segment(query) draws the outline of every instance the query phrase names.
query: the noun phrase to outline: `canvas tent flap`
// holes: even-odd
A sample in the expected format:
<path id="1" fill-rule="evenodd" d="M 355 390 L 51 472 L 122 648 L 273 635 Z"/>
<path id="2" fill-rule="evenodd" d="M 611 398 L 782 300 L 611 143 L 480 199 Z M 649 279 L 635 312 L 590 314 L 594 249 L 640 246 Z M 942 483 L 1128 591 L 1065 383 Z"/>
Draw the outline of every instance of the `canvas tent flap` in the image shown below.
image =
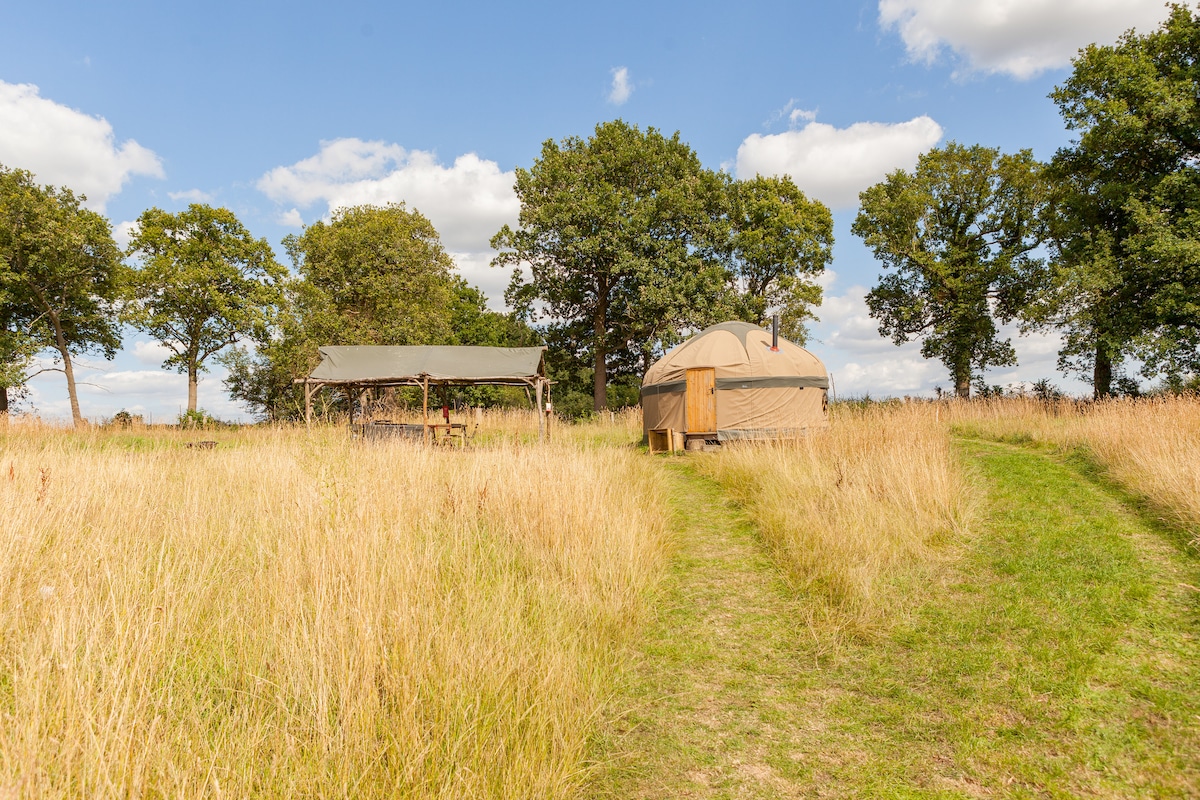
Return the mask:
<path id="1" fill-rule="evenodd" d="M 411 381 L 427 378 L 434 381 L 495 382 L 529 382 L 541 376 L 543 347 L 512 348 L 477 346 L 325 346 L 318 349 L 322 360 L 309 377 L 310 381 L 328 383 L 371 383 Z"/>

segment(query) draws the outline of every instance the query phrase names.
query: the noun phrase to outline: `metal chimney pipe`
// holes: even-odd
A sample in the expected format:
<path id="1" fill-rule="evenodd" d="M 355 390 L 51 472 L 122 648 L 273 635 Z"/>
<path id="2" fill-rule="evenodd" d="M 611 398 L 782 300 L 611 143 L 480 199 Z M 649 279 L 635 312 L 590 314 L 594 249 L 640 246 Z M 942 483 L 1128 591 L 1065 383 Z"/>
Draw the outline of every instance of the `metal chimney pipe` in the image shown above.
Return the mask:
<path id="1" fill-rule="evenodd" d="M 779 327 L 780 317 L 778 314 L 772 315 L 772 343 L 771 350 L 774 352 L 778 352 Z"/>

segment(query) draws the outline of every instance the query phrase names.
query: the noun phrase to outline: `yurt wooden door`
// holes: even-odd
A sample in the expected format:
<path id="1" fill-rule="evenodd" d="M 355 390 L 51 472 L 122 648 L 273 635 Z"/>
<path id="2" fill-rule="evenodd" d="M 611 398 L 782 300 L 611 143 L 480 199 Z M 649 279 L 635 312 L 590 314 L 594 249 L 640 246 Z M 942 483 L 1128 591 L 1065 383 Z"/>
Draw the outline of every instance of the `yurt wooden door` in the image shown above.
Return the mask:
<path id="1" fill-rule="evenodd" d="M 716 432 L 716 421 L 715 368 L 692 368 L 687 370 L 686 389 L 686 415 L 687 429 L 689 433 Z"/>

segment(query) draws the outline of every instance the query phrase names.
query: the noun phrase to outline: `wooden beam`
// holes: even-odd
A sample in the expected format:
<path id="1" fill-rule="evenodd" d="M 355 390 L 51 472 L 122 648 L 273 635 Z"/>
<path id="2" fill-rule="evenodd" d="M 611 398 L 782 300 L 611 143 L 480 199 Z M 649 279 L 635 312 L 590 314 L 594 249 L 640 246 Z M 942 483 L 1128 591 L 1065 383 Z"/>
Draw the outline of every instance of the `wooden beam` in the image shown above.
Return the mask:
<path id="1" fill-rule="evenodd" d="M 545 442 L 546 426 L 546 417 L 543 405 L 543 380 L 538 380 L 536 384 L 536 392 L 537 412 L 539 424 L 539 443 Z"/>
<path id="2" fill-rule="evenodd" d="M 429 408 L 429 379 L 426 374 L 423 381 L 423 444 L 429 445 L 429 440 L 428 414 Z"/>
<path id="3" fill-rule="evenodd" d="M 306 379 L 304 383 L 305 399 L 305 414 L 306 428 L 311 428 L 312 404 L 313 385 Z"/>

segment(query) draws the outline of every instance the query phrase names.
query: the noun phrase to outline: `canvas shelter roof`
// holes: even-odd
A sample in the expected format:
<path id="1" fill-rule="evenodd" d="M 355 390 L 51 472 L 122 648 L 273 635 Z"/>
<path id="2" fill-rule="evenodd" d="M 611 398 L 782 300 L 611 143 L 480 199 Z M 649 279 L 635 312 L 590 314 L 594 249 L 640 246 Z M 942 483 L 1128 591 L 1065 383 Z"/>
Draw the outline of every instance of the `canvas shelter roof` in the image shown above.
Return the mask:
<path id="1" fill-rule="evenodd" d="M 327 384 L 382 385 L 416 384 L 426 380 L 437 383 L 530 385 L 544 378 L 543 347 L 433 346 L 324 346 L 319 348 L 321 360 L 306 382 Z"/>
<path id="2" fill-rule="evenodd" d="M 809 351 L 780 337 L 777 351 L 771 351 L 772 333 L 748 322 L 732 321 L 710 326 L 672 350 L 649 368 L 642 383 L 644 387 L 685 381 L 688 368 L 714 367 L 718 379 L 757 378 L 808 378 L 812 382 L 807 384 L 824 388 L 827 384 L 827 372 L 821 361 Z"/>

